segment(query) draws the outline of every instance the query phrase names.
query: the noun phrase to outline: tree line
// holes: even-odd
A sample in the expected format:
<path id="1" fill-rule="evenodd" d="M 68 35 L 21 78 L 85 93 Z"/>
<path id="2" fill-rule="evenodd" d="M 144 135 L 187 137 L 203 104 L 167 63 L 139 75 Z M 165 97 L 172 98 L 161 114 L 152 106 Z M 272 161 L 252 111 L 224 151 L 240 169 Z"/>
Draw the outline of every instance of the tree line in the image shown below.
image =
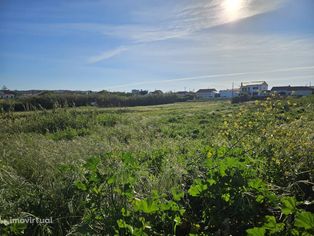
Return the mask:
<path id="1" fill-rule="evenodd" d="M 74 107 L 87 106 L 110 107 L 144 106 L 149 105 L 156 105 L 173 103 L 178 102 L 183 102 L 194 98 L 190 96 L 180 97 L 173 93 L 157 94 L 137 95 L 133 95 L 129 93 L 125 93 L 117 92 L 116 93 L 104 91 L 103 92 L 86 94 L 72 93 L 57 94 L 50 92 L 45 92 L 41 94 L 27 97 L 18 97 L 13 100 L 4 100 L 0 102 L 0 109 L 3 111 L 23 111 L 43 109 L 51 109 L 59 107 Z"/>

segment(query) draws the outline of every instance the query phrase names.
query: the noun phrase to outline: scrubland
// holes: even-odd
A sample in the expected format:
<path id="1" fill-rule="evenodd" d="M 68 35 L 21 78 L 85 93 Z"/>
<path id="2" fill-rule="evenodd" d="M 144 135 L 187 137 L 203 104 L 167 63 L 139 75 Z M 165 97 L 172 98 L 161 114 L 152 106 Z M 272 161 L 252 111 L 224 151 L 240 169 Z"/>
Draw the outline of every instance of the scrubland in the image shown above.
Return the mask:
<path id="1" fill-rule="evenodd" d="M 231 104 L 227 101 L 191 102 L 155 106 L 124 108 L 103 108 L 87 107 L 0 113 L 0 235 L 228 235 L 314 235 L 313 199 L 314 181 L 314 96 L 303 98 L 288 98 L 238 104 Z M 33 224 L 13 223 L 8 220 L 26 217 L 53 218 L 53 224 Z"/>

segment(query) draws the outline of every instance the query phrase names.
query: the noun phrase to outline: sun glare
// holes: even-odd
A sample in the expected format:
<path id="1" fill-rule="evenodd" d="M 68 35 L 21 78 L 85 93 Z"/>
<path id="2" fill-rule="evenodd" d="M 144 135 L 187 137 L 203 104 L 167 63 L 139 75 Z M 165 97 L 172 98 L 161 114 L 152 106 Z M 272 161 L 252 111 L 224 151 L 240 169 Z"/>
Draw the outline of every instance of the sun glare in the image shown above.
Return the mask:
<path id="1" fill-rule="evenodd" d="M 243 6 L 243 0 L 224 0 L 223 4 L 223 8 L 226 16 L 228 20 L 228 21 L 232 21 L 237 20 L 240 16 L 241 10 Z"/>

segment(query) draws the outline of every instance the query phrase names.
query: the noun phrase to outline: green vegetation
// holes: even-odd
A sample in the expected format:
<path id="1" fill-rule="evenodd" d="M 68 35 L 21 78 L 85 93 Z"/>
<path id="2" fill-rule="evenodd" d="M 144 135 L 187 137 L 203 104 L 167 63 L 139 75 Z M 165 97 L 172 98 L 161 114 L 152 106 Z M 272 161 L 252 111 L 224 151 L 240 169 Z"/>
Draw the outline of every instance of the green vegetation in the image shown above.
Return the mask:
<path id="1" fill-rule="evenodd" d="M 243 104 L 232 104 L 223 101 L 209 102 L 190 102 L 167 105 L 126 108 L 58 108 L 25 112 L 2 112 L 0 120 L 0 235 L 228 235 L 314 235 L 314 179 L 314 97 L 301 98 L 271 99 Z M 30 217 L 43 219 L 52 217 L 53 224 L 27 224 L 11 223 L 9 219 Z"/>
<path id="2" fill-rule="evenodd" d="M 73 92 L 71 93 L 65 93 L 43 92 L 37 95 L 29 96 L 23 96 L 19 95 L 16 99 L 2 100 L 0 98 L 0 110 L 5 111 L 24 111 L 48 109 L 60 108 L 88 106 L 92 105 L 100 107 L 107 107 L 142 106 L 153 105 L 168 104 L 178 102 L 183 102 L 195 98 L 191 95 L 183 97 L 179 97 L 173 93 L 158 94 L 154 93 L 148 94 L 142 94 L 134 95 L 130 93 L 112 92 L 102 91 L 102 92 L 86 94 Z"/>

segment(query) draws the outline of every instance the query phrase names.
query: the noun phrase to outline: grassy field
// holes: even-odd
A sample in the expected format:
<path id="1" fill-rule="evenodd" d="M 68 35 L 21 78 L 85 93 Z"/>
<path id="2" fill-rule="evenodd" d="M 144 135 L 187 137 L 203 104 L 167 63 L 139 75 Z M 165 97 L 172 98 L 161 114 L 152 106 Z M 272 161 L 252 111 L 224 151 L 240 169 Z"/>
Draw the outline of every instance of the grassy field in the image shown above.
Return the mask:
<path id="1" fill-rule="evenodd" d="M 125 108 L 98 108 L 90 107 L 59 109 L 43 111 L 1 113 L 0 121 L 0 235 L 188 235 L 313 235 L 314 221 L 313 209 L 314 167 L 314 97 L 278 100 L 272 99 L 262 102 L 239 104 L 231 104 L 227 101 L 205 102 L 189 102 L 166 105 Z M 34 224 L 12 223 L 8 219 L 27 218 L 53 218 L 53 224 Z"/>

